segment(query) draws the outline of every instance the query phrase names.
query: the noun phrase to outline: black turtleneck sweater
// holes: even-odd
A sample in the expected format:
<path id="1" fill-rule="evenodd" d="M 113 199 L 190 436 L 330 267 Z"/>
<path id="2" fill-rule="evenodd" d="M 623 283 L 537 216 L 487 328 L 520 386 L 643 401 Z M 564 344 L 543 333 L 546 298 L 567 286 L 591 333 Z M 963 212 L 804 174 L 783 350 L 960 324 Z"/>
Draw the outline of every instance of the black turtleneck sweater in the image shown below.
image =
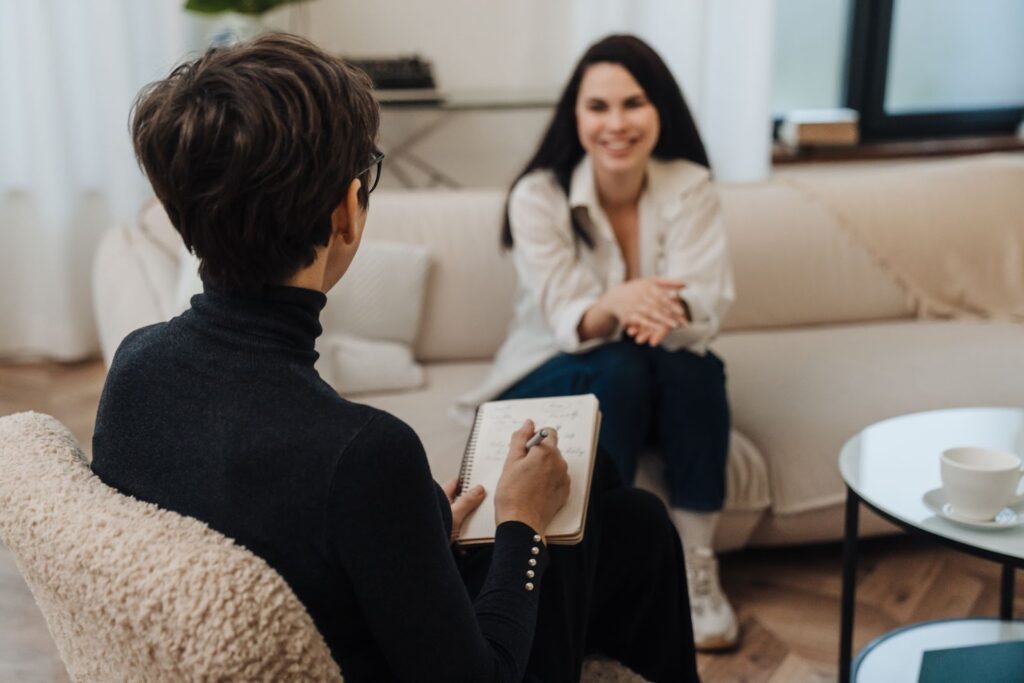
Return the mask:
<path id="1" fill-rule="evenodd" d="M 316 374 L 314 341 L 321 332 L 318 316 L 327 299 L 319 291 L 275 286 L 258 295 L 244 297 L 209 288 L 192 300 L 192 309 L 169 321 L 137 330 L 125 339 L 114 357 L 100 401 L 93 443 L 93 471 L 105 482 L 126 494 L 202 521 L 256 553 L 280 573 L 307 608 L 347 680 L 515 681 L 522 678 L 531 648 L 540 586 L 549 555 L 529 527 L 512 521 L 499 527 L 488 579 L 472 601 L 460 577 L 448 542 L 452 512 L 442 490 L 432 479 L 420 440 L 405 423 L 385 412 L 342 399 Z M 526 574 L 533 545 L 540 546 L 533 591 L 525 590 Z"/>

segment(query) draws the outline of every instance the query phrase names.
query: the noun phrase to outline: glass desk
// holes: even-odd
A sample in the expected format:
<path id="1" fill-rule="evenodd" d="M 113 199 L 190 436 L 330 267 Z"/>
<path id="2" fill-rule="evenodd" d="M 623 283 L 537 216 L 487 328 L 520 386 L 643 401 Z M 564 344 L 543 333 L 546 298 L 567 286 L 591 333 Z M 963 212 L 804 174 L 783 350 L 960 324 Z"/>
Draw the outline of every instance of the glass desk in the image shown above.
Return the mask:
<path id="1" fill-rule="evenodd" d="M 961 551 L 1003 564 L 1001 588 L 1000 619 L 1011 620 L 1015 569 L 1024 565 L 1024 526 L 1007 529 L 981 530 L 960 525 L 935 515 L 923 502 L 923 493 L 940 486 L 939 456 L 944 449 L 957 446 L 987 447 L 1015 453 L 1024 459 L 1024 408 L 961 408 L 912 414 L 883 421 L 867 427 L 845 444 L 839 458 L 840 473 L 847 487 L 845 519 L 839 673 L 841 683 L 849 682 L 855 597 L 859 507 L 862 502 L 881 516 L 911 533 L 925 536 Z"/>

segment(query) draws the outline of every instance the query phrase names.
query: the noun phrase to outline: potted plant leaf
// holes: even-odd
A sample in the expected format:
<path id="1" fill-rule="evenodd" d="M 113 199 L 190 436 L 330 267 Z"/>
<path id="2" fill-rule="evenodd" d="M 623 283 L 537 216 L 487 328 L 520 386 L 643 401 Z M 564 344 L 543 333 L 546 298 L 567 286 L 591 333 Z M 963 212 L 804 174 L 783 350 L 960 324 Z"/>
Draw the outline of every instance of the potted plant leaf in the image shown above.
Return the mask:
<path id="1" fill-rule="evenodd" d="M 214 46 L 226 45 L 253 37 L 267 30 L 263 20 L 263 15 L 274 8 L 295 3 L 303 2 L 306 0 L 186 0 L 184 7 L 187 11 L 203 15 L 203 44 Z"/>

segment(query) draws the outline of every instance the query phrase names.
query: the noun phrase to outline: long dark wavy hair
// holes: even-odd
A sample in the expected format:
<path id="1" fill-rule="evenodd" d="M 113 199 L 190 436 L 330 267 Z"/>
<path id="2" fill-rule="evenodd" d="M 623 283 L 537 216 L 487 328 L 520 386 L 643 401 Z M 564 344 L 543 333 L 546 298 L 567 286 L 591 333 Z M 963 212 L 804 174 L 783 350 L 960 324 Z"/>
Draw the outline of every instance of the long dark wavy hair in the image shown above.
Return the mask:
<path id="1" fill-rule="evenodd" d="M 641 39 L 631 35 L 610 35 L 592 45 L 584 54 L 576 66 L 557 103 L 554 114 L 537 150 L 515 181 L 538 169 L 550 169 L 567 196 L 572 172 L 585 153 L 578 136 L 575 110 L 581 81 L 587 69 L 596 63 L 611 63 L 620 65 L 630 72 L 657 110 L 661 124 L 660 135 L 652 153 L 654 157 L 662 160 L 685 159 L 710 168 L 706 152 L 695 123 L 680 88 L 662 58 Z M 506 249 L 514 245 L 506 202 L 501 242 Z M 572 215 L 573 232 L 587 247 L 593 247 L 592 238 Z"/>

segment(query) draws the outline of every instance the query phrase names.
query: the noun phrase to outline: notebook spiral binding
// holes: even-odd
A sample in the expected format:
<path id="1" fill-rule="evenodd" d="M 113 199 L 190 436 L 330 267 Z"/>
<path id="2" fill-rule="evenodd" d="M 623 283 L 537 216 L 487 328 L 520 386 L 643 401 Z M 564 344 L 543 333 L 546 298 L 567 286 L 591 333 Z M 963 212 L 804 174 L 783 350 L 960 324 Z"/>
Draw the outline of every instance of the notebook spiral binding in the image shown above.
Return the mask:
<path id="1" fill-rule="evenodd" d="M 458 476 L 458 485 L 456 495 L 460 495 L 464 490 L 471 477 L 473 464 L 481 422 L 479 408 L 473 420 L 473 425 L 468 438 Z"/>

